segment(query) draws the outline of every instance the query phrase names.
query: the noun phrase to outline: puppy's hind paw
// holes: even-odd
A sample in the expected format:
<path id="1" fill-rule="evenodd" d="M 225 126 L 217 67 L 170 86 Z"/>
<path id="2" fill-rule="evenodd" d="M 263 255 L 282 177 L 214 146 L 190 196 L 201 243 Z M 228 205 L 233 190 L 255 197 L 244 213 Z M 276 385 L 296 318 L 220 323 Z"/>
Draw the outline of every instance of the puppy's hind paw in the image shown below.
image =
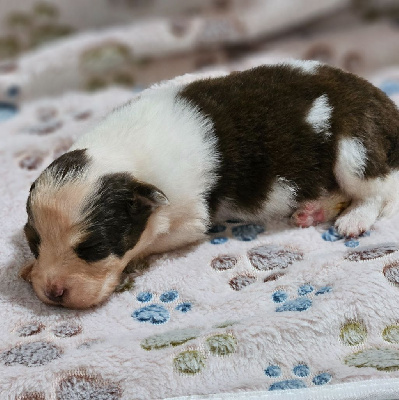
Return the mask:
<path id="1" fill-rule="evenodd" d="M 375 222 L 378 216 L 379 210 L 372 207 L 364 206 L 352 206 L 347 209 L 342 215 L 338 217 L 336 221 L 335 226 L 338 232 L 342 235 L 349 238 L 356 238 L 360 236 L 370 229 Z"/>
<path id="2" fill-rule="evenodd" d="M 318 202 L 308 202 L 298 209 L 291 217 L 291 219 L 296 226 L 304 228 L 307 227 L 314 226 L 320 223 L 325 222 L 325 212 Z"/>

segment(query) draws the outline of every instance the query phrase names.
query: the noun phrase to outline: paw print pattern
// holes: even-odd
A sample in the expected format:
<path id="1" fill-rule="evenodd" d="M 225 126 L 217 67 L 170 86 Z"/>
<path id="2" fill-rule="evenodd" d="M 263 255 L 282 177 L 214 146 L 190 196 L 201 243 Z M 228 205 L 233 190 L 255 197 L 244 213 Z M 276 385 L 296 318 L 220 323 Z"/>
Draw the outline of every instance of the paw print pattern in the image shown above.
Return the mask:
<path id="1" fill-rule="evenodd" d="M 30 171 L 38 169 L 44 161 L 45 155 L 41 153 L 32 153 L 30 154 L 23 154 L 20 159 L 19 162 L 19 167 L 26 170 Z"/>
<path id="2" fill-rule="evenodd" d="M 72 324 L 65 323 L 60 325 L 59 325 L 51 331 L 53 332 L 55 336 L 63 338 L 70 337 L 74 336 L 80 333 L 81 333 L 82 329 L 81 326 Z"/>
<path id="3" fill-rule="evenodd" d="M 358 239 L 352 238 L 346 238 L 338 233 L 338 232 L 333 225 L 326 231 L 322 234 L 322 236 L 323 240 L 333 242 L 345 239 L 344 244 L 346 247 L 355 248 L 353 247 L 358 247 L 360 243 Z M 358 237 L 366 237 L 370 236 L 370 231 L 367 231 L 362 234 Z"/>
<path id="4" fill-rule="evenodd" d="M 164 304 L 159 304 L 155 303 L 153 304 L 147 305 L 134 311 L 131 316 L 136 320 L 140 322 L 150 322 L 151 324 L 158 325 L 166 323 L 170 318 L 170 310 L 164 305 L 166 304 L 175 302 L 179 297 L 179 293 L 175 290 L 170 290 L 165 292 L 160 295 L 159 300 Z M 152 293 L 148 292 L 140 292 L 136 297 L 137 301 L 143 303 L 147 303 L 151 301 L 154 297 Z M 182 302 L 177 305 L 174 309 L 179 312 L 186 313 L 191 310 L 192 306 L 190 302 Z"/>
<path id="5" fill-rule="evenodd" d="M 348 253 L 345 258 L 349 261 L 366 261 L 374 259 L 383 257 L 399 250 L 398 244 L 393 243 L 388 243 L 386 244 L 382 244 L 378 246 L 372 245 L 374 246 L 365 246 L 354 251 Z"/>
<path id="6" fill-rule="evenodd" d="M 7 366 L 18 365 L 22 365 L 30 367 L 45 365 L 54 360 L 61 357 L 63 354 L 61 347 L 53 343 L 48 334 L 45 340 L 38 340 L 31 342 L 23 343 L 8 350 L 0 353 L 0 362 Z M 81 326 L 65 322 L 54 327 L 51 331 L 54 336 L 60 338 L 68 338 L 80 334 L 82 330 Z M 46 329 L 45 325 L 39 322 L 31 322 L 16 329 L 16 334 L 20 337 L 31 337 L 39 334 Z"/>
<path id="7" fill-rule="evenodd" d="M 234 256 L 226 255 L 222 255 L 212 260 L 211 265 L 212 268 L 218 271 L 222 271 L 234 268 L 238 261 L 238 258 Z"/>
<path id="8" fill-rule="evenodd" d="M 295 262 L 301 261 L 303 259 L 303 255 L 300 251 L 276 245 L 261 245 L 249 250 L 247 254 L 249 261 L 256 271 L 265 272 L 265 271 L 270 272 L 275 270 L 279 271 L 266 276 L 263 281 L 266 282 L 274 281 L 282 277 L 284 274 L 283 270 L 287 268 Z M 215 258 L 211 262 L 211 267 L 217 271 L 224 271 L 232 269 L 236 266 L 239 261 L 238 256 L 226 254 L 222 254 Z M 230 279 L 229 284 L 232 289 L 239 291 L 256 282 L 257 278 L 251 273 L 242 273 Z"/>
<path id="9" fill-rule="evenodd" d="M 46 400 L 45 394 L 43 392 L 39 392 L 35 391 L 36 392 L 25 392 L 16 398 L 16 400 Z"/>
<path id="10" fill-rule="evenodd" d="M 2 122 L 8 119 L 13 117 L 18 113 L 18 109 L 15 105 L 10 103 L 0 102 L 0 122 Z"/>
<path id="11" fill-rule="evenodd" d="M 280 312 L 293 311 L 300 312 L 308 310 L 312 306 L 313 302 L 312 299 L 307 296 L 311 294 L 315 291 L 314 296 L 322 295 L 332 291 L 332 286 L 324 286 L 316 291 L 314 287 L 310 284 L 306 284 L 299 287 L 297 292 L 298 294 L 298 298 L 292 300 L 288 300 L 288 294 L 283 290 L 277 290 L 272 294 L 272 298 L 273 302 L 283 304 L 276 308 L 275 312 Z"/>
<path id="12" fill-rule="evenodd" d="M 201 371 L 204 367 L 206 358 L 202 351 L 196 350 L 188 350 L 180 353 L 174 358 L 173 363 L 175 369 L 178 373 L 193 375 Z M 213 356 L 227 356 L 236 352 L 237 346 L 237 339 L 231 334 L 218 334 L 208 337 L 205 341 L 204 350 Z"/>
<path id="13" fill-rule="evenodd" d="M 308 388 L 306 381 L 310 381 L 310 369 L 307 364 L 298 364 L 292 368 L 292 374 L 298 378 L 277 381 L 271 384 L 268 391 L 295 389 Z M 324 372 L 314 376 L 311 380 L 313 384 L 318 386 L 326 384 L 330 382 L 332 378 L 331 374 Z M 282 372 L 280 366 L 276 365 L 269 365 L 264 371 L 265 375 L 270 378 L 277 378 L 281 376 Z"/>
<path id="14" fill-rule="evenodd" d="M 257 235 L 264 232 L 265 230 L 263 226 L 261 225 L 251 224 L 248 224 L 244 225 L 239 225 L 232 228 L 232 232 L 235 238 L 242 241 L 251 241 L 257 238 Z"/>
<path id="15" fill-rule="evenodd" d="M 254 268 L 263 271 L 277 269 L 284 269 L 286 268 L 295 262 L 303 259 L 302 253 L 292 250 L 287 249 L 282 246 L 268 245 L 264 245 L 251 249 L 248 253 L 248 257 L 250 261 Z"/>
<path id="16" fill-rule="evenodd" d="M 17 330 L 18 335 L 21 337 L 25 337 L 34 335 L 39 333 L 45 328 L 43 324 L 35 322 L 33 322 L 33 323 L 25 325 L 21 327 Z"/>
<path id="17" fill-rule="evenodd" d="M 263 233 L 265 229 L 262 225 L 252 224 L 242 224 L 242 221 L 232 219 L 225 221 L 225 224 L 220 224 L 212 226 L 208 231 L 208 234 L 214 236 L 209 240 L 213 244 L 223 244 L 229 240 L 228 236 L 229 236 L 241 241 L 251 241 L 256 239 L 259 234 Z"/>
<path id="18" fill-rule="evenodd" d="M 192 375 L 196 374 L 204 368 L 206 363 L 206 357 L 205 352 L 212 356 L 227 356 L 236 352 L 237 346 L 237 339 L 230 333 L 216 333 L 212 332 L 205 340 L 201 350 L 190 349 L 181 352 L 174 357 L 173 362 L 174 368 L 178 373 Z M 191 328 L 177 329 L 148 337 L 141 342 L 141 347 L 145 350 L 149 351 L 156 350 L 160 350 L 169 347 L 175 347 L 180 346 L 191 340 L 198 339 L 204 332 L 205 328 L 201 327 L 193 327 Z M 223 329 L 236 323 L 229 320 L 224 323 L 213 327 L 212 330 L 217 329 Z"/>
<path id="19" fill-rule="evenodd" d="M 399 261 L 394 261 L 394 262 L 387 264 L 383 269 L 383 273 L 385 277 L 388 281 L 396 286 L 399 286 Z"/>
<path id="20" fill-rule="evenodd" d="M 92 399 L 117 400 L 121 398 L 123 392 L 120 386 L 116 383 L 105 380 L 100 376 L 89 374 L 83 371 L 71 372 L 61 379 L 56 389 L 56 399 L 81 399 L 79 398 Z"/>
<path id="21" fill-rule="evenodd" d="M 118 383 L 105 380 L 98 374 L 87 373 L 82 370 L 77 371 L 65 372 L 62 379 L 58 381 L 55 387 L 56 393 L 56 399 L 64 399 L 81 398 L 81 394 L 83 393 L 91 398 L 113 400 L 117 400 L 121 398 L 123 392 Z M 23 343 L 8 350 L 0 353 L 0 364 L 7 366 L 18 366 L 34 367 L 43 366 L 53 361 L 62 357 L 64 353 L 62 348 L 58 345 L 52 343 L 51 334 L 46 334 L 46 340 L 39 340 Z M 76 324 L 70 324 L 67 322 L 62 322 L 49 331 L 54 335 L 52 339 L 63 341 L 82 332 L 82 327 Z M 39 334 L 47 328 L 44 324 L 36 321 L 33 321 L 15 329 L 15 333 L 21 338 L 31 337 Z M 46 398 L 48 394 L 41 392 L 24 392 L 16 398 L 19 400 L 42 400 Z M 92 344 L 100 342 L 98 339 L 92 339 L 83 343 L 76 348 L 79 350 L 89 348 Z"/>
<path id="22" fill-rule="evenodd" d="M 242 274 L 236 276 L 229 281 L 229 284 L 231 288 L 237 291 L 239 291 L 252 284 L 256 282 L 256 277 L 252 275 L 248 274 Z"/>
<path id="23" fill-rule="evenodd" d="M 22 344 L 0 354 L 0 362 L 7 366 L 20 365 L 31 367 L 45 365 L 54 360 L 61 357 L 62 351 L 59 347 L 47 341 L 36 341 Z"/>
<path id="24" fill-rule="evenodd" d="M 387 372 L 399 370 L 399 325 L 390 325 L 385 327 L 382 333 L 382 339 L 389 345 L 385 346 L 369 347 L 356 352 L 345 357 L 344 364 L 358 368 L 373 368 L 379 371 L 385 371 Z M 341 328 L 340 335 L 340 339 L 343 344 L 347 346 L 352 346 L 365 345 L 367 341 L 368 335 L 367 328 L 362 321 L 347 321 Z M 396 345 L 394 348 L 392 345 Z"/>

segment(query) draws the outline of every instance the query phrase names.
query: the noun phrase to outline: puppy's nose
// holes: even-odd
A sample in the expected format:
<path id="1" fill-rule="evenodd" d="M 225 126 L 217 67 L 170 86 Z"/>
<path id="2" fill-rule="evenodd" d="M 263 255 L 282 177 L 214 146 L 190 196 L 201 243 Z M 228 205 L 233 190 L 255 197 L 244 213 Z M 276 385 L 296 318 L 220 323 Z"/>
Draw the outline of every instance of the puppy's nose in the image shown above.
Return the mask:
<path id="1" fill-rule="evenodd" d="M 57 303 L 61 303 L 63 299 L 64 293 L 65 295 L 65 290 L 62 286 L 53 284 L 54 285 L 49 286 L 44 292 L 47 298 L 52 301 Z"/>

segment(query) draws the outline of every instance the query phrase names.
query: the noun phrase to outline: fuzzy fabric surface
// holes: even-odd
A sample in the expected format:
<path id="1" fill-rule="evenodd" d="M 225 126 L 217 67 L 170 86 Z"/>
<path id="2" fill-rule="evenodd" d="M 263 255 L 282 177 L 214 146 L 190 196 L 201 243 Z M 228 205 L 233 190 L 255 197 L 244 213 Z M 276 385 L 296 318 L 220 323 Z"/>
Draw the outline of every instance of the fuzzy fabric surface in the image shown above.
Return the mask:
<path id="1" fill-rule="evenodd" d="M 154 399 L 193 395 L 204 396 L 216 394 L 216 398 L 313 399 L 367 399 L 390 399 L 399 398 L 399 217 L 378 222 L 373 230 L 357 240 L 345 240 L 327 225 L 305 229 L 292 228 L 285 220 L 262 225 L 232 219 L 211 228 L 207 241 L 198 246 L 153 258 L 146 273 L 128 275 L 115 294 L 102 306 L 84 312 L 46 306 L 36 298 L 30 286 L 17 276 L 21 266 L 32 258 L 22 232 L 26 218 L 25 205 L 30 185 L 44 167 L 69 148 L 73 141 L 111 109 L 135 96 L 130 90 L 109 89 L 95 94 L 67 94 L 58 98 L 41 99 L 24 105 L 18 115 L 2 123 L 0 216 L 3 232 L 0 238 L 0 379 L 1 399 Z M 394 74 L 387 73 L 375 79 L 398 101 Z"/>

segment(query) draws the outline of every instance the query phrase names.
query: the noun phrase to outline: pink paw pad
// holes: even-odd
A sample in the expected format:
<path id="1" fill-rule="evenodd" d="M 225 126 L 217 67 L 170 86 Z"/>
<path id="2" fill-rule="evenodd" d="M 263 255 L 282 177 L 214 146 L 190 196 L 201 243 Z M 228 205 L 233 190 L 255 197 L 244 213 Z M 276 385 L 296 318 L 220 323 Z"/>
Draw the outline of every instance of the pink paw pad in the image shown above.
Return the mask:
<path id="1" fill-rule="evenodd" d="M 295 212 L 292 217 L 296 225 L 300 227 L 307 227 L 316 225 L 320 223 L 325 222 L 325 212 L 318 203 L 307 203 Z"/>

